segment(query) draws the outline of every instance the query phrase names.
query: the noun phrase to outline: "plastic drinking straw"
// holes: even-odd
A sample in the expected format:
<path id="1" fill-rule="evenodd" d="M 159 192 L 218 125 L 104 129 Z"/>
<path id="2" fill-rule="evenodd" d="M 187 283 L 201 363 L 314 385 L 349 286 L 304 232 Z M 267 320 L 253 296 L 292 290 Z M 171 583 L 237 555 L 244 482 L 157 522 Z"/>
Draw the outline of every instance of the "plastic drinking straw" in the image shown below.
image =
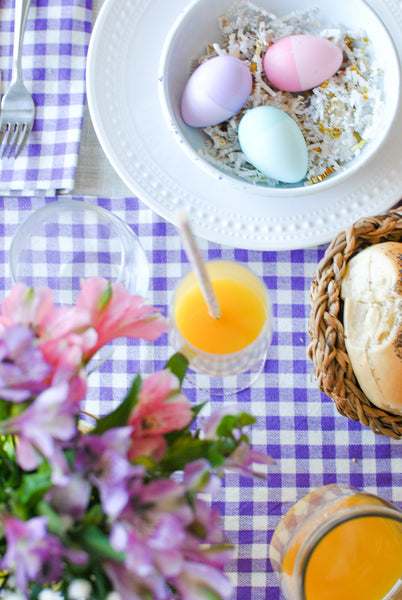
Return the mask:
<path id="1" fill-rule="evenodd" d="M 180 211 L 177 216 L 178 224 L 178 230 L 182 238 L 188 259 L 192 266 L 200 286 L 203 295 L 207 305 L 210 316 L 218 320 L 222 314 L 213 288 L 209 276 L 192 232 L 188 218 L 185 212 Z"/>

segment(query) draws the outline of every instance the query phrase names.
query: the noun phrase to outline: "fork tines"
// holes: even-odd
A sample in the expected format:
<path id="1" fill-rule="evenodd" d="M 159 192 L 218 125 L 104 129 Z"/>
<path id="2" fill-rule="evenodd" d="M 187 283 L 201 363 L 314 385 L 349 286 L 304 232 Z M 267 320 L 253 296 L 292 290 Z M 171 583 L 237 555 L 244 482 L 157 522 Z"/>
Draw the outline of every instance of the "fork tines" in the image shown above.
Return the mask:
<path id="1" fill-rule="evenodd" d="M 1 154 L 1 158 L 5 157 L 10 158 L 17 146 L 17 151 L 14 158 L 17 158 L 21 152 L 32 130 L 32 124 L 29 125 L 25 123 L 21 124 L 15 123 L 6 123 L 2 130 L 0 132 L 0 148 L 5 139 L 5 142 Z"/>

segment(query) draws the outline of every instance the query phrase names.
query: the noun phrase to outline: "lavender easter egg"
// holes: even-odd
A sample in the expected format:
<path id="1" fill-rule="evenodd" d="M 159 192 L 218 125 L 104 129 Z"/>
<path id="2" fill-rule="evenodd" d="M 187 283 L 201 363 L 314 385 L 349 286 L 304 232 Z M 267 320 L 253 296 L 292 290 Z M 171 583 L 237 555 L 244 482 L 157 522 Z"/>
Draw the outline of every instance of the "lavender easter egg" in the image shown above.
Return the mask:
<path id="1" fill-rule="evenodd" d="M 280 39 L 267 49 L 263 61 L 263 67 L 269 82 L 282 91 L 297 92 L 311 89 L 321 84 L 333 76 L 340 67 L 343 61 L 343 55 L 341 49 L 334 43 L 324 38 L 318 36 L 301 34 L 288 36 Z"/>
<path id="2" fill-rule="evenodd" d="M 194 127 L 203 127 L 215 125 L 228 119 L 241 109 L 249 97 L 252 86 L 252 77 L 248 66 L 238 58 L 228 55 L 211 58 L 199 66 L 191 75 L 184 89 L 181 102 L 181 114 L 185 123 Z"/>

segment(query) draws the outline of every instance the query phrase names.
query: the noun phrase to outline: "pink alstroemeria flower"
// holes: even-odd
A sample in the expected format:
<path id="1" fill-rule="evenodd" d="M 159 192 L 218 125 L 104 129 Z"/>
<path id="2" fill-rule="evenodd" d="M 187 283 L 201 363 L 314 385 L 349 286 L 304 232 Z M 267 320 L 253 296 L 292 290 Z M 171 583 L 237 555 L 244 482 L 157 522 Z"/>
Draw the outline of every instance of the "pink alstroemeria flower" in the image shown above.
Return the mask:
<path id="1" fill-rule="evenodd" d="M 64 367 L 68 367 L 69 371 L 68 379 L 74 378 L 83 367 L 83 355 L 97 343 L 97 333 L 91 326 L 88 312 L 78 310 L 74 307 L 55 307 L 52 292 L 46 288 L 33 289 L 21 283 L 17 283 L 13 288 L 8 296 L 3 299 L 1 306 L 0 324 L 6 327 L 12 325 L 24 325 L 32 330 L 35 336 L 37 346 L 40 350 L 45 360 L 52 368 L 48 378 L 48 382 L 52 381 L 54 374 Z M 67 373 L 67 369 L 62 369 L 64 381 Z M 60 373 L 57 380 L 61 381 Z M 84 386 L 82 392 L 86 391 Z"/>
<path id="2" fill-rule="evenodd" d="M 75 306 L 71 307 L 56 307 L 42 323 L 41 329 L 38 329 L 39 344 L 46 360 L 56 367 L 60 365 L 65 365 L 75 368 L 82 368 L 84 363 L 84 355 L 97 343 L 98 335 L 91 325 L 89 312 L 83 310 L 79 310 Z"/>
<path id="3" fill-rule="evenodd" d="M 16 283 L 10 292 L 1 302 L 0 324 L 6 325 L 17 324 L 25 325 L 31 328 L 39 338 L 50 339 L 64 337 L 74 331 L 81 332 L 90 326 L 89 312 L 77 311 L 75 307 L 55 306 L 51 289 L 43 287 L 33 289 L 22 283 Z"/>
<path id="4" fill-rule="evenodd" d="M 84 368 L 85 361 L 85 354 L 97 343 L 97 334 L 91 327 L 79 335 L 73 332 L 67 333 L 63 336 L 39 340 L 39 346 L 47 362 L 52 365 L 55 372 L 62 367 L 67 367 L 75 374 Z"/>
<path id="5" fill-rule="evenodd" d="M 4 298 L 1 304 L 2 314 L 0 318 L 0 325 L 22 324 L 31 327 L 38 339 L 38 344 L 45 358 L 55 369 L 62 365 L 78 369 L 82 368 L 100 348 L 110 341 L 119 337 L 130 337 L 154 340 L 168 329 L 167 321 L 154 307 L 146 305 L 144 299 L 140 296 L 130 294 L 122 284 L 110 284 L 105 278 L 93 277 L 81 282 L 82 291 L 73 307 L 58 307 L 54 305 L 52 292 L 46 288 L 33 289 L 21 283 L 15 285 L 8 296 Z"/>
<path id="6" fill-rule="evenodd" d="M 1 306 L 0 324 L 8 326 L 15 324 L 26 325 L 36 331 L 54 310 L 53 295 L 50 289 L 42 287 L 34 290 L 22 283 L 16 283 L 9 294 L 2 299 Z"/>
<path id="7" fill-rule="evenodd" d="M 132 440 L 129 456 L 131 460 L 139 456 L 151 456 L 156 460 L 160 460 L 163 456 L 166 449 L 166 444 L 163 435 L 172 431 L 184 428 L 191 422 L 193 415 L 189 401 L 180 391 L 180 382 L 176 376 L 166 369 L 155 373 L 145 379 L 138 394 L 138 402 L 130 415 L 129 424 L 133 427 Z"/>
<path id="8" fill-rule="evenodd" d="M 97 351 L 101 347 L 110 341 L 119 337 L 141 338 L 153 341 L 168 329 L 167 320 L 153 307 L 145 304 L 145 300 L 140 296 L 130 294 L 121 283 L 111 284 L 105 279 L 97 276 L 81 282 L 82 291 L 77 300 L 76 309 L 88 313 L 90 321 L 98 335 L 98 342 L 84 355 L 87 362 Z"/>

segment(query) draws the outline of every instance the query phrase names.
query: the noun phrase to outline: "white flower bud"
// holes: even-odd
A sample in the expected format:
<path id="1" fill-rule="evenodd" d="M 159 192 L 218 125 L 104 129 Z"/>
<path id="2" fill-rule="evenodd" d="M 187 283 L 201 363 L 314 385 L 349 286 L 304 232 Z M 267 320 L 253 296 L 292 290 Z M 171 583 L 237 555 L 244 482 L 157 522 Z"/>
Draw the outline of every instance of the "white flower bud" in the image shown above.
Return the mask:
<path id="1" fill-rule="evenodd" d="M 24 600 L 24 596 L 20 592 L 16 592 L 8 590 L 4 590 L 1 594 L 1 596 L 0 596 L 2 600 Z"/>
<path id="2" fill-rule="evenodd" d="M 105 600 L 122 600 L 121 595 L 116 591 L 112 591 L 106 596 Z"/>
<path id="3" fill-rule="evenodd" d="M 91 592 L 91 585 L 88 581 L 81 579 L 76 579 L 69 584 L 68 591 L 68 598 L 71 600 L 86 600 L 90 596 Z"/>
<path id="4" fill-rule="evenodd" d="M 38 600 L 60 600 L 61 597 L 59 593 L 49 588 L 44 588 L 39 592 L 38 596 Z"/>

